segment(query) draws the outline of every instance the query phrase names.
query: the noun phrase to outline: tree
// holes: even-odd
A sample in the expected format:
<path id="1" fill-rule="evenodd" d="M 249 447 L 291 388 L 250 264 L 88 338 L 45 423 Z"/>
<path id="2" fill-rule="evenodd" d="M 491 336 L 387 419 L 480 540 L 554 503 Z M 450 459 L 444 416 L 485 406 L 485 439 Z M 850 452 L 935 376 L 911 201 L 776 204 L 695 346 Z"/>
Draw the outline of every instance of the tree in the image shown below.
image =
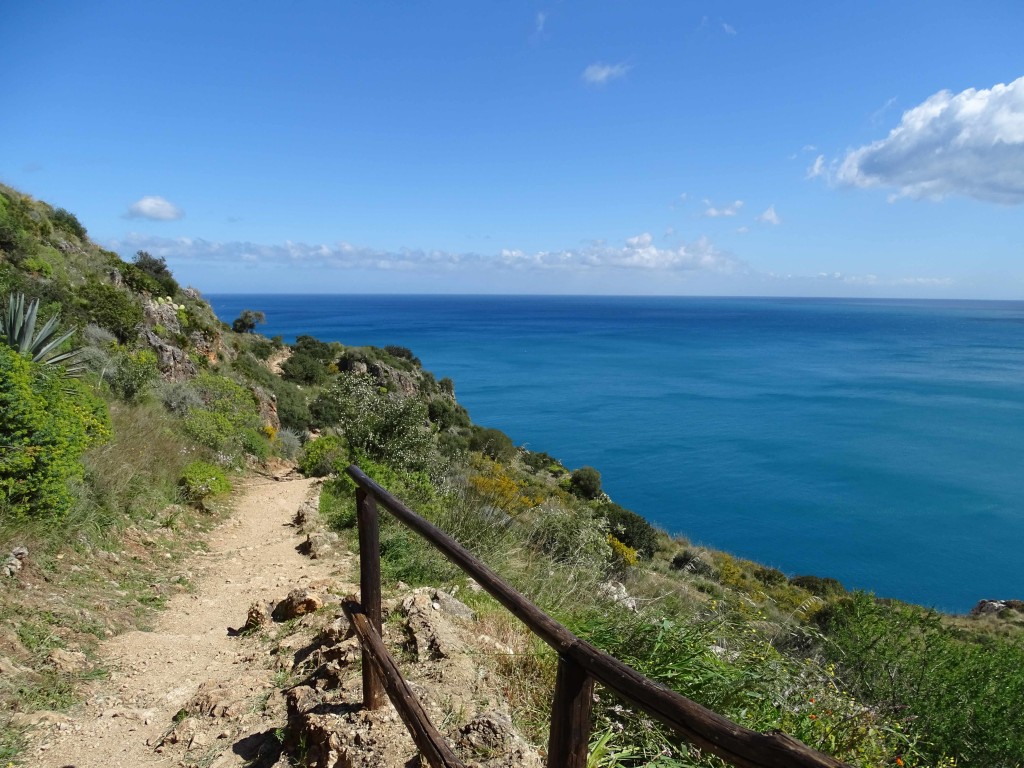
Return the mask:
<path id="1" fill-rule="evenodd" d="M 245 309 L 240 314 L 238 318 L 236 318 L 232 324 L 232 329 L 238 333 L 253 333 L 257 324 L 261 324 L 266 322 L 265 314 L 261 311 Z"/>
<path id="2" fill-rule="evenodd" d="M 581 498 L 588 499 L 596 499 L 602 494 L 601 477 L 599 471 L 592 467 L 586 466 L 573 471 L 571 475 L 570 488 L 573 494 Z"/>
<path id="3" fill-rule="evenodd" d="M 140 249 L 133 259 L 133 264 L 141 271 L 155 280 L 165 295 L 174 297 L 180 288 L 167 265 L 164 257 L 155 257 L 146 251 Z"/>

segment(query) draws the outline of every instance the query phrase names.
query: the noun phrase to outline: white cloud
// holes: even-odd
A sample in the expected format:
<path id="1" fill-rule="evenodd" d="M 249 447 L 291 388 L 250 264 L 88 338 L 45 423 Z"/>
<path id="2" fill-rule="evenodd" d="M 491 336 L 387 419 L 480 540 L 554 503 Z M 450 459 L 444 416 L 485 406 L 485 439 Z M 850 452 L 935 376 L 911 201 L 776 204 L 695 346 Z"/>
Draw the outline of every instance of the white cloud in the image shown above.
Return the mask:
<path id="1" fill-rule="evenodd" d="M 1024 204 L 1024 76 L 1008 84 L 998 84 L 989 89 L 968 89 L 956 94 L 943 90 L 903 114 L 900 123 L 886 138 L 848 152 L 834 176 L 839 183 L 859 187 L 887 186 L 897 188 L 896 197 L 941 199 L 954 193 L 986 201 L 1008 204 Z"/>
<path id="2" fill-rule="evenodd" d="M 722 21 L 722 28 L 725 33 L 731 36 L 737 35 L 736 29 L 729 24 Z"/>
<path id="3" fill-rule="evenodd" d="M 779 225 L 781 221 L 775 210 L 774 205 L 770 205 L 763 213 L 756 217 L 759 222 L 775 225 Z"/>
<path id="4" fill-rule="evenodd" d="M 355 246 L 344 242 L 333 244 L 307 244 L 288 241 L 283 244 L 267 245 L 244 242 L 218 242 L 186 237 L 164 238 L 133 233 L 108 244 L 113 250 L 132 253 L 141 249 L 174 262 L 266 264 L 315 269 L 329 268 L 400 271 L 443 272 L 490 269 L 586 271 L 605 268 L 652 271 L 733 273 L 745 271 L 744 265 L 732 256 L 717 249 L 706 238 L 690 244 L 659 248 L 650 233 L 643 233 L 627 239 L 622 246 L 612 246 L 600 241 L 587 243 L 579 248 L 556 251 L 527 252 L 516 249 L 505 249 L 494 255 L 409 249 L 393 252 Z"/>
<path id="5" fill-rule="evenodd" d="M 899 100 L 894 96 L 887 100 L 885 104 L 877 110 L 871 115 L 871 120 L 872 124 L 876 125 L 881 122 L 883 118 L 890 108 Z"/>
<path id="6" fill-rule="evenodd" d="M 824 155 L 818 155 L 811 167 L 809 167 L 806 174 L 806 178 L 810 179 L 825 175 L 826 171 L 825 159 Z"/>
<path id="7" fill-rule="evenodd" d="M 125 215 L 126 218 L 142 218 L 160 221 L 171 221 L 183 218 L 184 213 L 181 209 L 164 198 L 159 196 L 145 196 L 131 205 Z"/>
<path id="8" fill-rule="evenodd" d="M 543 34 L 547 18 L 547 13 L 543 11 L 539 11 L 536 15 L 535 20 L 535 34 L 539 35 Z"/>
<path id="9" fill-rule="evenodd" d="M 953 285 L 954 281 L 950 278 L 946 277 L 942 278 L 930 277 L 901 277 L 893 280 L 891 284 L 901 286 L 919 286 L 932 287 Z"/>
<path id="10" fill-rule="evenodd" d="M 879 277 L 873 274 L 857 275 L 851 275 L 836 271 L 829 273 L 824 272 L 817 274 L 818 280 L 838 282 L 849 285 L 877 285 L 879 282 Z"/>
<path id="11" fill-rule="evenodd" d="M 612 65 L 600 63 L 595 63 L 590 65 L 583 71 L 582 76 L 583 80 L 589 84 L 594 85 L 603 85 L 612 80 L 624 77 L 631 67 L 622 63 Z"/>
<path id="12" fill-rule="evenodd" d="M 723 217 L 732 217 L 737 215 L 745 203 L 741 200 L 737 200 L 732 203 L 720 208 L 714 207 L 708 199 L 703 200 L 706 207 L 703 216 L 714 218 Z"/>

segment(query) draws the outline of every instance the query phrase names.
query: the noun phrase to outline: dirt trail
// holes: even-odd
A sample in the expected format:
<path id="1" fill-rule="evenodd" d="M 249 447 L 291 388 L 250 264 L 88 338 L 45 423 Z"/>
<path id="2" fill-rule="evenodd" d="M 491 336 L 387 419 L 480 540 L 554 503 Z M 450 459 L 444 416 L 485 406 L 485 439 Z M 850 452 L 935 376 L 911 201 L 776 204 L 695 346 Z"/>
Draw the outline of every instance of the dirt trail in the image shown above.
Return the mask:
<path id="1" fill-rule="evenodd" d="M 185 747 L 191 756 L 204 755 L 200 763 L 218 768 L 251 764 L 257 750 L 265 746 L 268 722 L 259 705 L 275 697 L 274 672 L 254 647 L 254 640 L 229 636 L 228 627 L 241 627 L 252 602 L 282 599 L 290 589 L 328 578 L 348 580 L 348 562 L 335 559 L 313 561 L 295 550 L 302 540 L 289 522 L 310 493 L 313 481 L 300 479 L 281 482 L 255 480 L 241 493 L 232 516 L 209 535 L 209 551 L 195 592 L 174 597 L 149 632 L 134 631 L 112 639 L 102 646 L 100 664 L 112 671 L 108 680 L 96 683 L 88 693 L 84 706 L 69 717 L 38 731 L 26 755 L 34 764 L 55 768 L 97 768 L 181 765 Z M 158 748 L 174 723 L 174 715 L 208 691 L 208 704 L 228 710 L 216 731 L 199 734 L 188 744 Z"/>

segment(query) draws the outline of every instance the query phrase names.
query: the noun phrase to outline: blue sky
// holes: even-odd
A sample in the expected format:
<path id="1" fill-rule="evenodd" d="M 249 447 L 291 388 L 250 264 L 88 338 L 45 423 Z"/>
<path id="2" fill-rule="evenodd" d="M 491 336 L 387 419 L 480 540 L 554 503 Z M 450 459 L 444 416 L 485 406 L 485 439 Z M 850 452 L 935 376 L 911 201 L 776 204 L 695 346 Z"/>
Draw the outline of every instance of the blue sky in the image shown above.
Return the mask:
<path id="1" fill-rule="evenodd" d="M 1024 5 L 1017 0 L 985 3 L 658 2 L 327 2 L 281 3 L 53 2 L 5 3 L 0 44 L 0 181 L 77 213 L 94 239 L 128 257 L 141 248 L 166 257 L 179 279 L 209 292 L 386 292 L 797 295 L 1021 298 L 1024 286 Z"/>

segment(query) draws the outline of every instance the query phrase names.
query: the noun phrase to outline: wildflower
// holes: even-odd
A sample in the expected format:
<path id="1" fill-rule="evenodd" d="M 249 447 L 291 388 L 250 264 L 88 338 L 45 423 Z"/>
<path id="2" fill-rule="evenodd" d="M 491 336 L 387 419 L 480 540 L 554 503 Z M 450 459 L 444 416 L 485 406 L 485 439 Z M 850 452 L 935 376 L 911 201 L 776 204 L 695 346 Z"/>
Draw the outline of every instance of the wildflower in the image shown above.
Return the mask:
<path id="1" fill-rule="evenodd" d="M 903 766 L 904 762 L 900 757 L 896 757 L 895 761 L 897 766 Z"/>

